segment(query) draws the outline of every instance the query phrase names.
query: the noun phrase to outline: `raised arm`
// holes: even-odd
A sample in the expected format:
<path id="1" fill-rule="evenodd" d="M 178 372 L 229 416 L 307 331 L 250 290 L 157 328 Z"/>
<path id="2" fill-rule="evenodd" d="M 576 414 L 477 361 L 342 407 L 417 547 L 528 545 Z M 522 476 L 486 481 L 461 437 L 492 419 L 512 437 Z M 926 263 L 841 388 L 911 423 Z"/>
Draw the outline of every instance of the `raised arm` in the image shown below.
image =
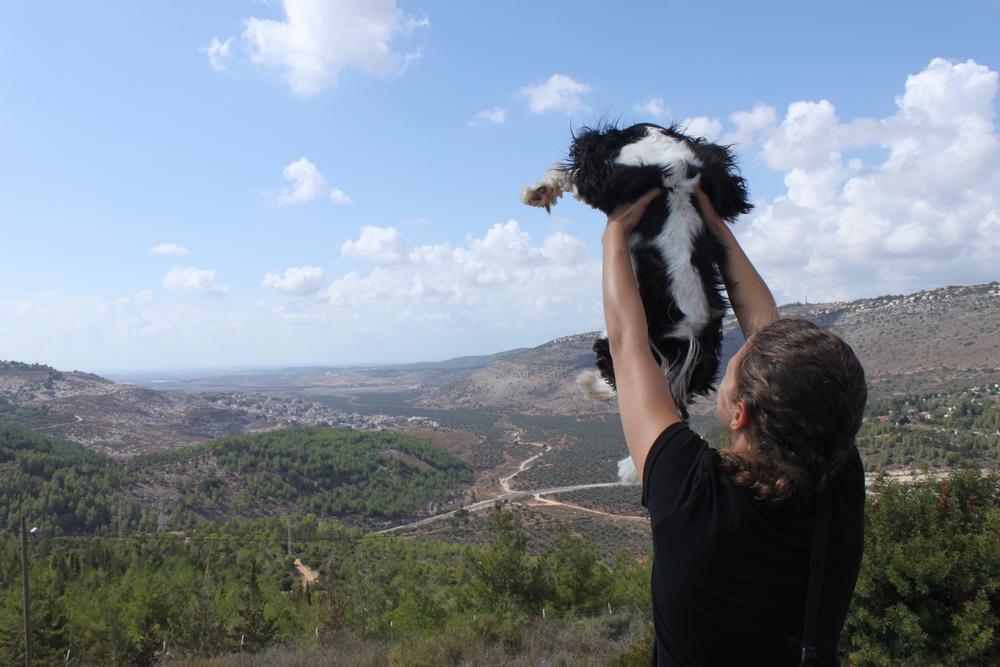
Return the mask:
<path id="1" fill-rule="evenodd" d="M 720 217 L 703 191 L 699 187 L 695 193 L 703 218 L 708 228 L 720 241 L 726 247 L 728 258 L 724 266 L 720 267 L 731 305 L 746 340 L 756 332 L 768 324 L 779 319 L 777 308 L 773 297 L 769 289 L 738 243 L 730 228 Z"/>
<path id="2" fill-rule="evenodd" d="M 648 192 L 633 204 L 620 206 L 613 211 L 603 236 L 603 263 L 602 282 L 604 311 L 611 354 L 613 360 L 620 415 L 627 445 L 635 467 L 641 478 L 647 453 L 663 430 L 680 419 L 667 383 L 650 349 L 647 321 L 629 254 L 628 237 L 640 220 L 650 201 L 663 193 L 659 188 Z"/>

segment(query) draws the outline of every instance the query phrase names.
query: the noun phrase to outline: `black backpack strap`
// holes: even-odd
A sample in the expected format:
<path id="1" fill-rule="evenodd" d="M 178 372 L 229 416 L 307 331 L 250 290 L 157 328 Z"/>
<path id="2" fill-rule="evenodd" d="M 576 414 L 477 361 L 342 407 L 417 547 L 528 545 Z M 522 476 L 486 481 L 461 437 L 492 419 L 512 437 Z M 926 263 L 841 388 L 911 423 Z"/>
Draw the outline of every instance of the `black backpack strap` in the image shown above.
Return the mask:
<path id="1" fill-rule="evenodd" d="M 804 627 L 799 667 L 812 667 L 816 664 L 818 657 L 814 644 L 814 640 L 824 573 L 830 522 L 830 492 L 828 488 L 819 492 L 816 520 L 814 527 Z"/>

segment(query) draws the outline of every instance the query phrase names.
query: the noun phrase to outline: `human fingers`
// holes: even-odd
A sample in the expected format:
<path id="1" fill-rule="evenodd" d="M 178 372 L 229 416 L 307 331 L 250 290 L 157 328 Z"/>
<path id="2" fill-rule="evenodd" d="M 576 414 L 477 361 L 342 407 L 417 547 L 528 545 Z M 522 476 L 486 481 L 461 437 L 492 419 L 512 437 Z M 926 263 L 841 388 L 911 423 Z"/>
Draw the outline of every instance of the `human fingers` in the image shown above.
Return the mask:
<path id="1" fill-rule="evenodd" d="M 657 187 L 651 189 L 645 193 L 636 201 L 620 204 L 614 209 L 609 217 L 609 224 L 614 223 L 622 225 L 626 231 L 630 231 L 638 224 L 651 201 L 658 197 L 663 192 L 662 188 Z"/>
<path id="2" fill-rule="evenodd" d="M 706 194 L 700 187 L 695 187 L 694 194 L 705 222 L 711 227 L 725 226 L 725 224 L 714 208 L 710 200 Z"/>

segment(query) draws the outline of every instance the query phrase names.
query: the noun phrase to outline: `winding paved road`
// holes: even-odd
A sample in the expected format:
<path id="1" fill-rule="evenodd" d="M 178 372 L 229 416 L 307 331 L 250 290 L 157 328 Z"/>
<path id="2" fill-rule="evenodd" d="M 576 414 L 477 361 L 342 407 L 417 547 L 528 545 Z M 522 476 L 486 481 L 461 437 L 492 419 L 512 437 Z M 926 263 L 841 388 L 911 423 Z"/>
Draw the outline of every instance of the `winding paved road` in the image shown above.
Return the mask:
<path id="1" fill-rule="evenodd" d="M 534 497 L 538 500 L 542 500 L 541 496 L 561 493 L 585 489 L 618 486 L 635 486 L 621 481 L 616 482 L 592 483 L 555 487 L 528 491 L 517 491 L 511 490 L 509 484 L 512 479 L 545 453 L 551 450 L 550 446 L 537 443 L 529 443 L 535 446 L 543 447 L 542 451 L 522 461 L 516 471 L 506 477 L 498 479 L 504 493 L 496 497 L 480 501 L 465 506 L 461 509 L 472 512 L 487 508 L 498 502 L 503 502 L 528 497 Z M 453 516 L 458 510 L 454 510 L 429 517 L 413 522 L 378 531 L 378 533 L 390 533 L 402 529 L 415 527 L 431 523 L 435 521 Z M 550 504 L 566 505 L 581 510 L 610 516 L 610 514 L 596 510 L 545 499 Z M 631 518 L 645 520 L 641 517 L 622 517 Z"/>

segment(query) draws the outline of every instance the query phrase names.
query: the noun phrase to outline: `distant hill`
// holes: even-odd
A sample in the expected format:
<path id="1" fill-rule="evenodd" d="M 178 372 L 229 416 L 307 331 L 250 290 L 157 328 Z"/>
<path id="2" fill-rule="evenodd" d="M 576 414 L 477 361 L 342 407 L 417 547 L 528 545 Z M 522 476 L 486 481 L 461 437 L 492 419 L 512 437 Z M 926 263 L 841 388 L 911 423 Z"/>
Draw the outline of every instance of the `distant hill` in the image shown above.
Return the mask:
<path id="1" fill-rule="evenodd" d="M 943 288 L 911 294 L 828 304 L 791 304 L 780 308 L 781 316 L 807 319 L 842 336 L 852 346 L 864 365 L 873 397 L 941 391 L 1000 381 L 1000 282 L 985 285 Z M 464 409 L 546 415 L 567 415 L 605 413 L 614 408 L 586 400 L 575 385 L 575 375 L 593 366 L 592 342 L 597 332 L 558 339 L 539 347 L 507 356 L 489 366 L 412 400 L 414 406 L 442 409 L 456 405 Z M 734 321 L 729 320 L 723 346 L 723 364 L 744 342 Z M 715 402 L 709 398 L 697 399 L 691 411 L 696 414 L 711 412 Z"/>
<path id="2" fill-rule="evenodd" d="M 948 287 L 906 295 L 890 296 L 844 303 L 807 306 L 797 304 L 783 308 L 783 316 L 799 316 L 809 319 L 841 336 L 852 345 L 865 367 L 871 390 L 876 396 L 951 390 L 1000 380 L 1000 282 L 985 285 Z"/>
<path id="3" fill-rule="evenodd" d="M 402 423 L 416 426 L 435 425 L 429 422 L 349 414 L 291 396 L 254 394 L 238 392 L 212 393 L 190 393 L 159 391 L 127 384 L 119 384 L 93 374 L 78 372 L 62 372 L 47 366 L 0 361 L 0 423 L 22 425 L 43 434 L 82 444 L 92 450 L 115 456 L 133 456 L 150 452 L 178 449 L 217 438 L 272 430 L 290 426 L 332 426 L 357 430 L 383 429 Z"/>
<path id="4" fill-rule="evenodd" d="M 593 366 L 592 342 L 597 332 L 563 337 L 533 348 L 424 364 L 341 369 L 317 367 L 195 376 L 145 376 L 146 387 L 118 383 L 87 373 L 59 371 L 44 365 L 0 361 L 0 420 L 28 425 L 106 453 L 126 455 L 177 448 L 214 438 L 288 426 L 331 425 L 362 429 L 407 425 L 415 411 L 452 411 L 585 418 L 613 416 L 617 407 L 586 400 L 575 384 L 576 374 Z M 949 391 L 1000 381 L 1000 283 L 955 287 L 841 303 L 785 305 L 781 316 L 806 318 L 844 337 L 854 348 L 865 366 L 872 398 Z M 724 361 L 740 347 L 743 338 L 731 320 L 723 344 Z M 692 404 L 692 419 L 709 418 L 714 411 L 714 397 L 704 397 Z M 409 418 L 372 416 L 382 404 L 393 415 L 404 402 L 411 411 Z M 337 409 L 302 400 L 302 396 L 326 399 Z M 155 391 L 148 386 L 182 391 Z"/>
<path id="5" fill-rule="evenodd" d="M 575 378 L 579 371 L 593 367 L 593 353 L 591 349 L 596 333 L 589 333 L 560 338 L 540 346 L 508 355 L 475 372 L 429 392 L 409 402 L 416 407 L 505 413 L 574 415 L 610 412 L 610 408 L 585 399 L 575 383 Z"/>
<path id="6" fill-rule="evenodd" d="M 62 437 L 108 454 L 132 455 L 148 451 L 172 449 L 203 442 L 211 438 L 242 433 L 257 420 L 247 413 L 220 408 L 198 395 L 166 393 L 115 383 L 90 373 L 58 371 L 46 366 L 21 364 L 17 362 L 0 362 L 0 397 L 12 405 L 43 409 L 62 416 L 62 423 L 35 427 L 42 432 Z"/>

